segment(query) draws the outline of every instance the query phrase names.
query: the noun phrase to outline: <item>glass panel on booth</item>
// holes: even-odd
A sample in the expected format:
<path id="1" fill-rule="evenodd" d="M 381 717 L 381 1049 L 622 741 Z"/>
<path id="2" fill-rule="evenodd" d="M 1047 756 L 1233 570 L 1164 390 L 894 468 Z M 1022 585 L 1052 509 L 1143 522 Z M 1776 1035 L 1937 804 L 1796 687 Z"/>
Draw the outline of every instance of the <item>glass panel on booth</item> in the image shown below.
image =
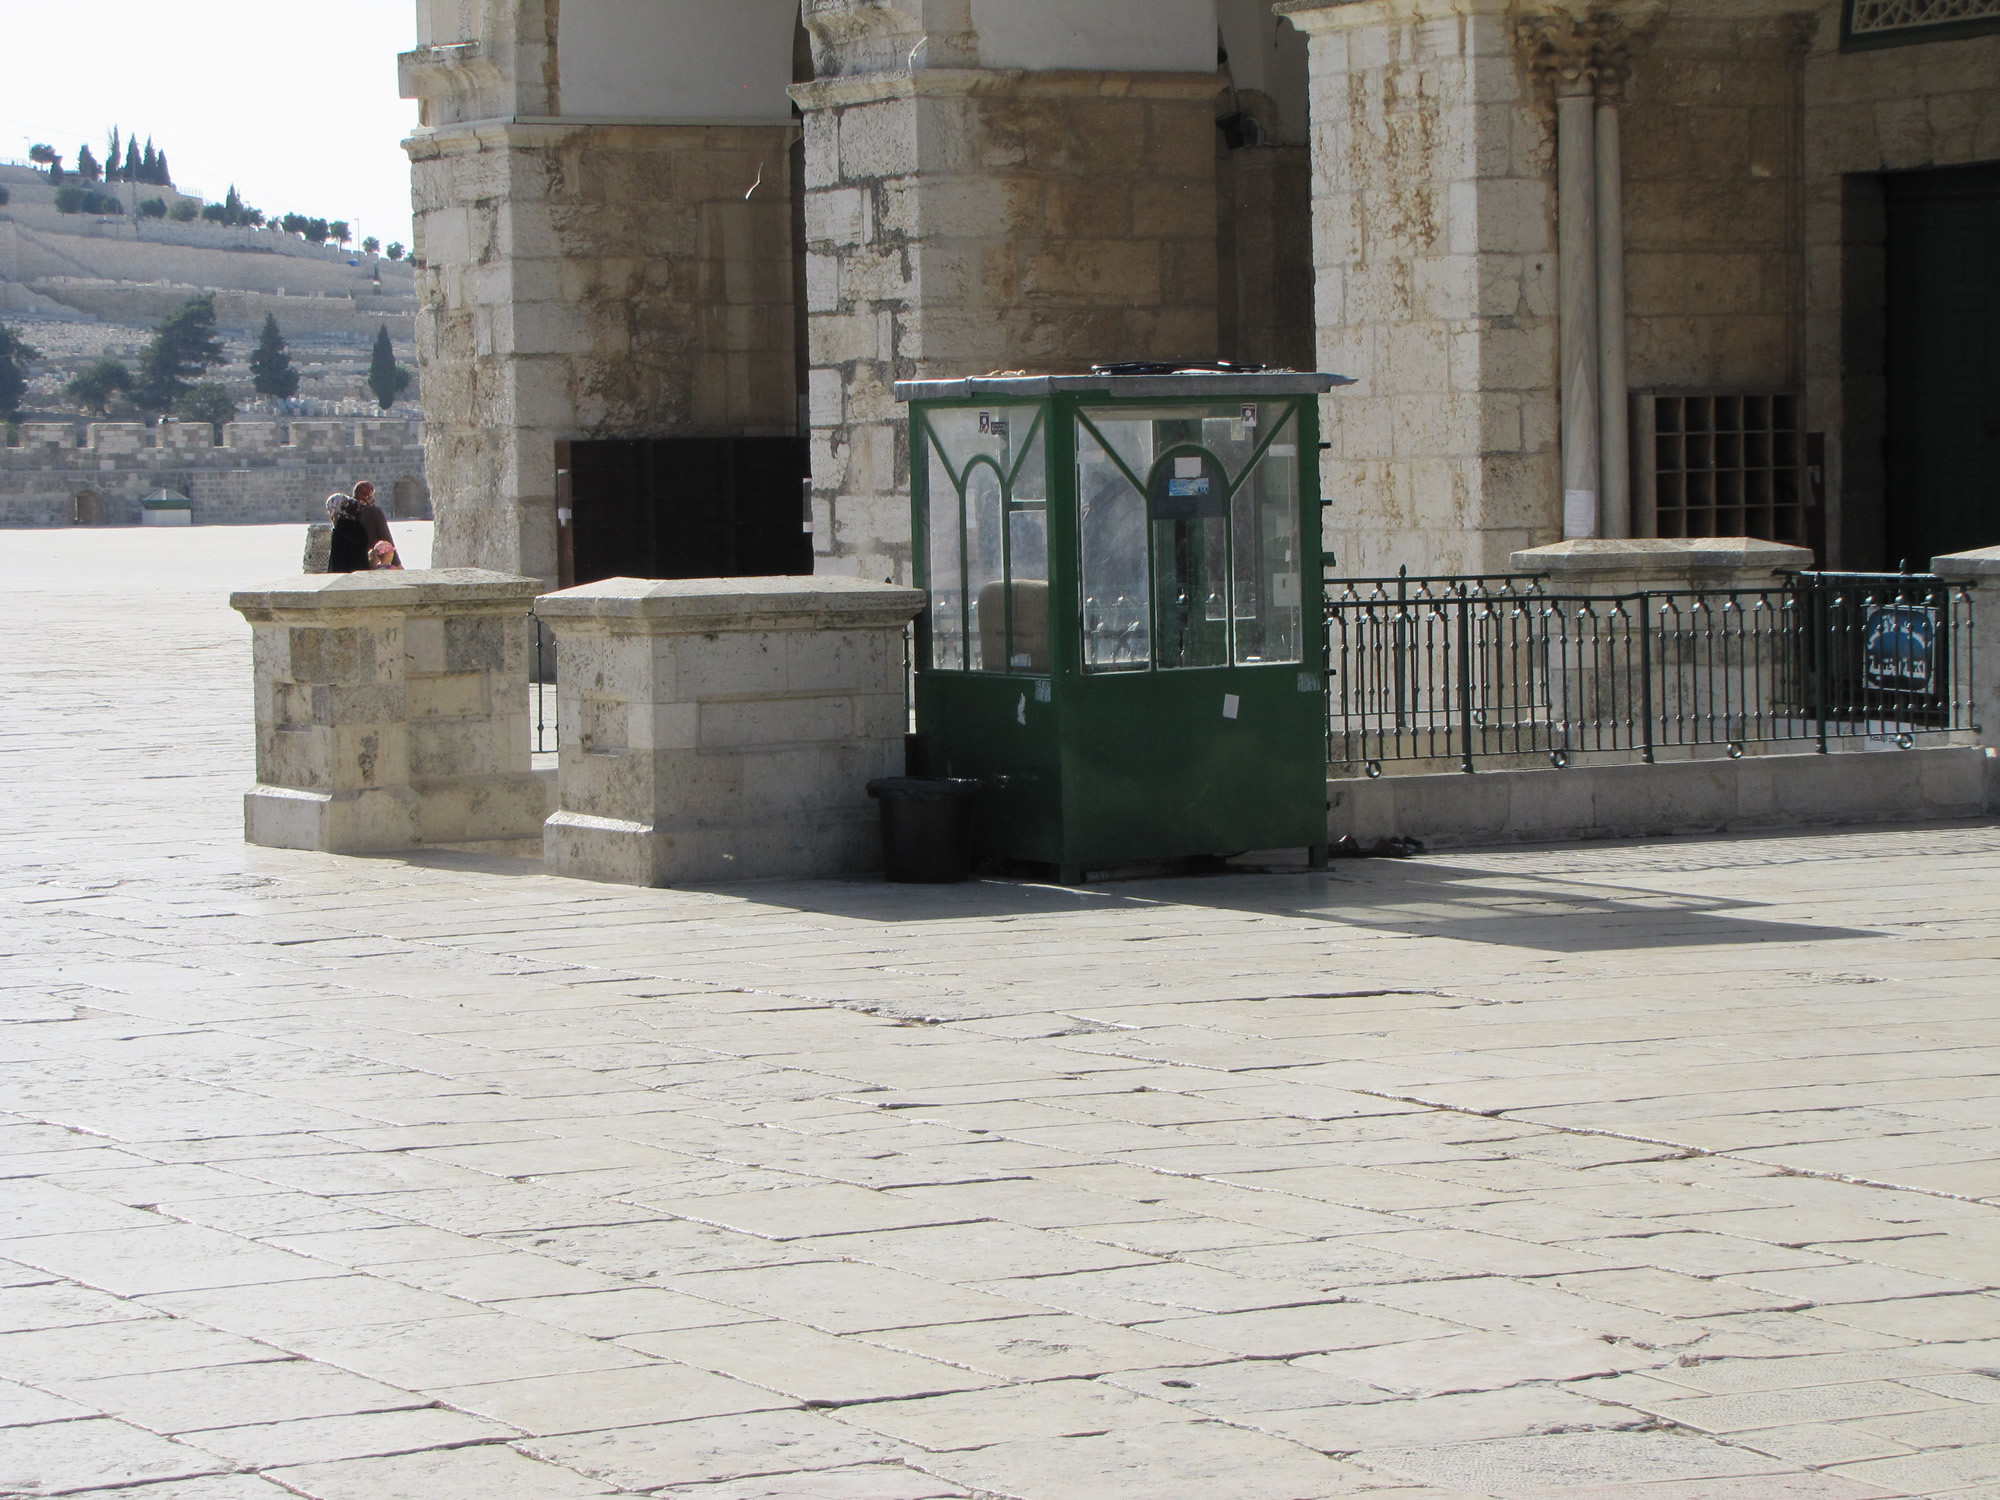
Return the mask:
<path id="1" fill-rule="evenodd" d="M 1044 425 L 1038 423 L 1021 453 L 1010 479 L 1008 499 L 1008 573 L 1011 589 L 1007 666 L 1014 672 L 1048 673 L 1051 669 L 1048 539 L 1048 482 Z"/>
<path id="2" fill-rule="evenodd" d="M 962 532 L 961 495 L 949 467 L 935 445 L 930 445 L 926 477 L 926 508 L 928 539 L 927 576 L 929 599 L 930 666 L 938 670 L 963 670 L 965 663 L 965 631 L 961 541 Z"/>
<path id="3" fill-rule="evenodd" d="M 932 439 L 928 478 L 933 615 L 952 612 L 958 623 L 947 640 L 934 622 L 932 666 L 942 669 L 993 671 L 1048 669 L 1046 468 L 1040 406 L 1020 405 L 932 409 L 924 415 Z"/>
<path id="4" fill-rule="evenodd" d="M 1079 420 L 1076 432 L 1078 527 L 1084 669 L 1089 672 L 1146 670 L 1150 666 L 1151 640 L 1146 545 L 1146 500 L 1096 433 L 1110 427 L 1105 439 L 1142 458 L 1137 473 L 1150 470 L 1151 424 L 1146 422 L 1121 422 L 1108 419 L 1096 429 Z"/>
<path id="5" fill-rule="evenodd" d="M 999 471 L 989 462 L 977 459 L 966 472 L 964 484 L 965 506 L 965 578 L 970 607 L 968 617 L 968 668 L 977 671 L 1004 671 L 1006 615 L 1004 597 L 1003 485 Z"/>
<path id="6" fill-rule="evenodd" d="M 1298 457 L 1295 412 L 1292 402 L 1089 408 L 1078 430 L 1080 497 L 1086 519 L 1083 540 L 1085 659 L 1088 668 L 1141 667 L 1148 656 L 1163 669 L 1298 661 L 1301 649 L 1303 584 L 1298 529 Z M 1147 589 L 1123 595 L 1124 611 L 1105 605 L 1111 591 L 1095 585 L 1106 573 L 1112 550 L 1099 538 L 1094 559 L 1089 514 L 1093 484 L 1102 492 L 1096 507 L 1107 521 L 1123 504 L 1132 524 L 1150 531 L 1150 572 L 1127 565 L 1126 582 Z M 1145 651 L 1128 621 L 1137 617 L 1149 620 Z"/>
<path id="7" fill-rule="evenodd" d="M 1297 421 L 1290 405 L 1266 405 L 1258 410 L 1260 424 L 1277 423 L 1276 434 L 1247 480 L 1240 481 L 1232 502 L 1234 574 L 1233 620 L 1235 661 L 1239 664 L 1296 663 L 1302 658 L 1304 592 L 1299 527 L 1299 458 Z"/>

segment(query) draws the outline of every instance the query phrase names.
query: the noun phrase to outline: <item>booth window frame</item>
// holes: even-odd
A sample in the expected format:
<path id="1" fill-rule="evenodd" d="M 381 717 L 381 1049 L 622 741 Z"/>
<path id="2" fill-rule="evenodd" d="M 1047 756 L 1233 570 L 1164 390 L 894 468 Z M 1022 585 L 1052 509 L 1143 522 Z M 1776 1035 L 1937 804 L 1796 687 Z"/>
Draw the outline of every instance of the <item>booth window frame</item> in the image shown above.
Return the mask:
<path id="1" fill-rule="evenodd" d="M 1081 673 L 1101 677 L 1272 665 L 1295 666 L 1307 660 L 1306 626 L 1302 618 L 1297 654 L 1282 661 L 1239 661 L 1237 644 L 1235 503 L 1239 493 L 1254 480 L 1271 449 L 1289 429 L 1293 434 L 1295 464 L 1304 465 L 1303 443 L 1306 426 L 1302 397 L 1266 394 L 1237 401 L 1222 397 L 1196 398 L 1076 398 L 1073 411 L 1077 433 L 1086 432 L 1139 496 L 1147 511 L 1144 543 L 1149 639 L 1145 659 L 1127 666 L 1093 667 L 1080 649 L 1088 631 L 1079 572 L 1076 629 Z M 1156 625 L 1160 603 L 1154 537 L 1153 477 L 1177 456 L 1200 455 L 1228 475 L 1228 465 L 1212 450 L 1201 443 L 1177 442 L 1159 451 L 1145 480 L 1138 477 L 1089 414 L 1124 408 L 1140 411 L 1166 404 L 1193 405 L 1198 399 L 1213 407 L 1272 405 L 1284 413 L 1260 439 L 1238 473 L 1231 477 L 1223 501 L 1225 547 L 1222 574 L 1227 595 L 1224 614 L 1227 631 L 1223 663 L 1161 664 Z M 1303 532 L 1295 540 L 1302 612 L 1306 579 L 1304 564 L 1305 539 Z M 1080 530 L 1082 497 L 1076 496 L 1077 524 Z M 1300 492 L 1292 498 L 1298 506 L 1304 479 L 1299 475 Z"/>
<path id="2" fill-rule="evenodd" d="M 1045 397 L 1016 397 L 927 403 L 911 411 L 912 451 L 924 458 L 911 464 L 914 575 L 930 600 L 917 622 L 916 660 L 920 670 L 1043 679 L 1053 676 L 1056 661 L 1053 597 L 1049 600 L 1049 659 L 1040 671 L 1011 666 L 1014 640 L 1014 516 L 1017 510 L 1040 508 L 1046 517 L 1051 500 L 1046 491 L 1054 483 L 1055 465 L 1050 454 L 1053 399 Z M 974 608 L 968 530 L 967 491 L 975 468 L 990 468 L 1000 483 L 1003 634 L 1005 660 L 1000 667 L 970 666 Z M 951 477 L 956 501 L 960 657 L 958 665 L 938 665 L 934 657 L 931 527 L 930 460 L 934 453 Z M 1034 410 L 1027 436 L 1018 444 L 1010 472 L 984 452 L 957 464 L 932 426 L 931 416 L 940 410 Z M 1025 467 L 1038 452 L 1042 455 L 1044 494 L 1034 505 L 1016 505 L 1016 490 Z M 1053 590 L 1055 567 L 1054 528 L 1045 521 L 1048 581 Z"/>
<path id="3" fill-rule="evenodd" d="M 913 663 L 917 672 L 1046 683 L 1058 676 L 1103 680 L 1220 668 L 1212 666 L 1161 666 L 1150 640 L 1143 663 L 1111 670 L 1089 669 L 1084 662 L 1086 625 L 1080 571 L 1080 497 L 1075 493 L 1078 439 L 1085 426 L 1147 505 L 1148 622 L 1156 605 L 1151 500 L 1147 488 L 1083 413 L 1113 409 L 1145 410 L 1188 400 L 1223 406 L 1255 403 L 1282 409 L 1230 485 L 1229 506 L 1289 429 L 1298 447 L 1295 500 L 1299 510 L 1295 542 L 1300 582 L 1298 655 L 1293 661 L 1236 663 L 1234 636 L 1235 541 L 1231 525 L 1225 575 L 1231 590 L 1229 667 L 1318 666 L 1321 654 L 1322 615 L 1308 605 L 1319 578 L 1319 506 L 1306 506 L 1318 457 L 1318 394 L 1265 392 L 1184 397 L 1172 394 L 1123 395 L 1101 390 L 989 394 L 913 399 L 909 416 L 913 578 L 931 600 L 915 622 Z M 1039 503 L 1053 509 L 1058 488 L 1068 486 L 1070 521 L 1046 526 L 1049 595 L 1049 658 L 1042 670 L 970 665 L 972 616 L 966 494 L 972 470 L 983 464 L 1001 478 L 1006 640 L 1013 644 L 1013 513 L 1015 489 L 1039 439 L 1049 497 Z M 935 664 L 931 481 L 933 453 L 951 477 L 956 501 L 960 662 L 954 666 Z M 932 417 L 941 412 L 1032 408 L 1036 416 L 1008 474 L 986 454 L 956 464 L 932 429 Z M 1211 452 L 1197 444 L 1177 444 L 1156 458 L 1155 468 L 1178 452 Z"/>

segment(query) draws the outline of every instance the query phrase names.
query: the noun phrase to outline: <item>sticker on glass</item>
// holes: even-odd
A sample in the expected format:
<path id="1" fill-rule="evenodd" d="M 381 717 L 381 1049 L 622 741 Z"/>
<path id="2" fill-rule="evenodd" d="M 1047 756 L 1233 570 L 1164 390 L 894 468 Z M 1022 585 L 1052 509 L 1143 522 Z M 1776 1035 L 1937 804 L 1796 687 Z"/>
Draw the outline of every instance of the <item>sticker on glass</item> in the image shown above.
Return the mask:
<path id="1" fill-rule="evenodd" d="M 1222 711 L 1223 717 L 1228 720 L 1235 720 L 1239 717 L 1240 699 L 1238 694 L 1225 694 L 1223 698 Z"/>

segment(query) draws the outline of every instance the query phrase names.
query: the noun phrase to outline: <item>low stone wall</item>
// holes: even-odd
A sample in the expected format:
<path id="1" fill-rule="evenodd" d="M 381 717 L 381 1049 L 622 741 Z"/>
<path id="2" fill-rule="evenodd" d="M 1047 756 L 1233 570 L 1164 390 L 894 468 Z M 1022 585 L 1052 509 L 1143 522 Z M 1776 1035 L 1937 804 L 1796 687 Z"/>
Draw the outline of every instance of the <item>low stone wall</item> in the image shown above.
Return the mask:
<path id="1" fill-rule="evenodd" d="M 230 603 L 251 623 L 258 781 L 245 797 L 245 838 L 253 844 L 341 853 L 385 852 L 422 846 L 503 845 L 537 836 L 547 809 L 547 789 L 531 770 L 524 685 L 532 646 L 529 609 L 536 581 L 478 570 L 408 571 L 309 576 L 232 594 Z"/>
<path id="2" fill-rule="evenodd" d="M 1328 782 L 1329 838 L 1349 835 L 1364 844 L 1384 836 L 1413 837 L 1434 848 L 1594 839 L 1629 838 L 1977 817 L 2000 812 L 2000 751 L 1980 745 L 1935 748 L 1776 755 L 1659 764 L 1575 765 L 1565 769 L 1399 775 Z"/>
<path id="3" fill-rule="evenodd" d="M 139 423 L 23 423 L 17 444 L 0 448 L 0 528 L 140 524 L 142 499 L 162 488 L 189 497 L 195 525 L 292 523 L 323 519 L 325 496 L 372 478 L 392 518 L 429 518 L 431 511 L 420 424 L 398 419 L 347 419 L 236 422 L 224 425 L 219 447 L 207 423 L 165 423 L 151 430 Z"/>
<path id="4" fill-rule="evenodd" d="M 558 808 L 545 824 L 545 863 L 556 874 L 640 885 L 857 874 L 879 867 L 879 814 L 865 791 L 870 779 L 901 773 L 905 754 L 901 633 L 925 600 L 914 590 L 836 576 L 663 581 L 613 579 L 544 596 L 537 611 L 556 636 L 560 688 Z"/>

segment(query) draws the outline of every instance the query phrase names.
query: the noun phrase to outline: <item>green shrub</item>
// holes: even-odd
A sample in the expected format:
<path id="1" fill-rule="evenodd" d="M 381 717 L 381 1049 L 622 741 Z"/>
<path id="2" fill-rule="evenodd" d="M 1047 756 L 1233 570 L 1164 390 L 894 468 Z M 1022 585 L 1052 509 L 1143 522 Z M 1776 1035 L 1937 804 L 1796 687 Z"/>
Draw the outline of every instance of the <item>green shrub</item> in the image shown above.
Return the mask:
<path id="1" fill-rule="evenodd" d="M 201 206 L 196 200 L 189 198 L 181 198 L 174 203 L 169 211 L 169 216 L 174 222 L 185 223 L 192 222 L 200 215 Z"/>
<path id="2" fill-rule="evenodd" d="M 218 426 L 233 420 L 236 413 L 235 403 L 224 386 L 215 382 L 201 382 L 192 386 L 173 404 L 172 413 L 181 420 L 190 422 L 205 421 Z"/>
<path id="3" fill-rule="evenodd" d="M 55 206 L 61 214 L 122 214 L 124 210 L 122 202 L 114 196 L 106 195 L 74 185 L 69 185 L 56 189 Z"/>
<path id="4" fill-rule="evenodd" d="M 169 210 L 164 198 L 154 197 L 141 201 L 137 206 L 137 211 L 143 218 L 165 218 Z"/>

